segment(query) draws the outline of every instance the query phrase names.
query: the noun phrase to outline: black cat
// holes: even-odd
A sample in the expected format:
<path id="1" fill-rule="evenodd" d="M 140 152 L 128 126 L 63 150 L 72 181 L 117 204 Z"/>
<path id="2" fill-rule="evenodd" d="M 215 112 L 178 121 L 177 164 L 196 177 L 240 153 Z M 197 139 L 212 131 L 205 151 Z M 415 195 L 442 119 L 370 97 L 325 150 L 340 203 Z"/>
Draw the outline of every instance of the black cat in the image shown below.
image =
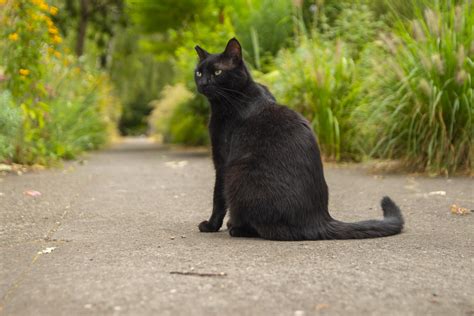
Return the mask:
<path id="1" fill-rule="evenodd" d="M 199 224 L 200 232 L 217 232 L 221 226 L 228 207 L 230 212 L 229 233 L 235 237 L 258 237 L 275 240 L 305 240 L 371 238 L 393 235 L 401 232 L 404 223 L 399 207 L 388 197 L 384 197 L 381 202 L 384 215 L 384 220 L 371 220 L 354 223 L 345 223 L 333 219 L 328 212 L 328 191 L 316 138 L 307 120 L 297 113 L 276 103 L 275 99 L 268 89 L 254 81 L 243 61 L 240 43 L 234 37 L 228 43 L 224 53 L 212 55 L 196 45 L 199 61 L 195 73 L 195 80 L 199 92 L 207 97 L 212 107 L 209 128 L 212 145 L 212 156 L 216 172 L 212 214 L 209 220 Z"/>

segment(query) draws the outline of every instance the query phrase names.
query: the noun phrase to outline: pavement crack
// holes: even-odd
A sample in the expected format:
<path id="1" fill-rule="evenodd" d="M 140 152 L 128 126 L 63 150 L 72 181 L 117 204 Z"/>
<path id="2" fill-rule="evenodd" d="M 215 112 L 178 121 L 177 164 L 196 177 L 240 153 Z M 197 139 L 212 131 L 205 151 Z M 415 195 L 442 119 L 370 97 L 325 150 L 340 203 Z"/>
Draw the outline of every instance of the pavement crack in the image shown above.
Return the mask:
<path id="1" fill-rule="evenodd" d="M 0 301 L 0 314 L 3 311 L 8 301 L 14 294 L 16 290 L 22 283 L 26 278 L 29 273 L 32 269 L 35 263 L 40 256 L 44 254 L 41 250 L 44 247 L 41 247 L 35 254 L 32 259 L 28 265 L 21 273 L 7 290 L 3 296 Z M 39 240 L 40 241 L 48 243 L 49 242 L 68 242 L 71 240 L 63 240 L 53 239 L 52 237 L 54 234 L 60 227 L 69 210 L 68 206 L 59 218 L 49 230 L 46 234 L 45 237 Z"/>
<path id="2" fill-rule="evenodd" d="M 41 255 L 42 254 L 37 252 L 33 257 L 26 269 L 22 272 L 8 289 L 3 297 L 1 298 L 0 303 L 0 313 L 3 311 L 8 301 L 8 299 L 12 297 L 15 291 L 24 280 L 28 274 L 32 269 L 34 264 Z"/>

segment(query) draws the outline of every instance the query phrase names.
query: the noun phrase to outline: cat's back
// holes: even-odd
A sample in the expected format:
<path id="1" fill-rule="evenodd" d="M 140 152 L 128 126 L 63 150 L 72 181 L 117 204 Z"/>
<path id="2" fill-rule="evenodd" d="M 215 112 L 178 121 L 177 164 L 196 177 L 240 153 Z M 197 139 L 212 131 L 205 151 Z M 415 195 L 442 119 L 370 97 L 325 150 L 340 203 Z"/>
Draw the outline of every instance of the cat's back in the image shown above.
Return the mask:
<path id="1" fill-rule="evenodd" d="M 285 138 L 292 137 L 302 138 L 313 135 L 312 131 L 308 121 L 301 115 L 285 106 L 272 103 L 266 107 L 259 113 L 248 120 L 243 126 L 248 132 L 253 133 L 254 136 L 258 138 L 263 138 L 268 137 L 273 138 L 276 142 L 280 137 L 282 141 L 288 140 Z"/>
<path id="2" fill-rule="evenodd" d="M 308 121 L 299 114 L 283 106 L 272 104 L 243 122 L 232 138 L 231 150 L 226 171 L 227 196 L 233 201 L 243 201 L 251 203 L 247 198 L 253 196 L 254 192 L 259 192 L 259 197 L 268 200 L 273 200 L 277 197 L 286 196 L 288 201 L 297 201 L 301 194 L 311 196 L 316 185 L 317 179 L 321 173 L 321 167 L 318 148 Z"/>
<path id="3" fill-rule="evenodd" d="M 263 108 L 259 113 L 250 117 L 243 122 L 238 129 L 235 134 L 233 147 L 236 157 L 243 154 L 252 153 L 253 157 L 261 159 L 266 156 L 268 160 L 272 157 L 296 155 L 300 152 L 303 154 L 315 146 L 315 142 L 312 130 L 307 120 L 296 112 L 284 106 L 273 103 Z"/>

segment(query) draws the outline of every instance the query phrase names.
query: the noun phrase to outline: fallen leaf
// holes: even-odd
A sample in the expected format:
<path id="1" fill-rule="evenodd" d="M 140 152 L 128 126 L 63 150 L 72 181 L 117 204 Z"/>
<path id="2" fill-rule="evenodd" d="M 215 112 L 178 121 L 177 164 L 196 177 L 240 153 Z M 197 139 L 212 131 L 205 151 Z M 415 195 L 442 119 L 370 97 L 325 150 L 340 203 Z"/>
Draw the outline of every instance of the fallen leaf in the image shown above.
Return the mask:
<path id="1" fill-rule="evenodd" d="M 428 195 L 431 196 L 435 195 L 446 196 L 446 191 L 431 191 L 433 192 L 429 192 Z"/>
<path id="2" fill-rule="evenodd" d="M 184 160 L 182 161 L 170 161 L 165 163 L 166 166 L 175 169 L 182 168 L 188 164 L 188 162 Z"/>
<path id="3" fill-rule="evenodd" d="M 26 195 L 27 195 L 35 197 L 41 196 L 41 192 L 33 190 L 28 190 L 23 193 Z"/>
<path id="4" fill-rule="evenodd" d="M 46 254 L 50 253 L 55 249 L 57 248 L 55 247 L 47 247 L 47 248 L 37 253 L 40 254 Z"/>
<path id="5" fill-rule="evenodd" d="M 470 213 L 470 210 L 466 208 L 455 205 L 457 204 L 452 204 L 450 209 L 452 214 L 461 215 L 466 215 Z"/>
<path id="6" fill-rule="evenodd" d="M 317 304 L 315 308 L 316 310 L 317 311 L 329 308 L 329 305 L 327 304 Z"/>

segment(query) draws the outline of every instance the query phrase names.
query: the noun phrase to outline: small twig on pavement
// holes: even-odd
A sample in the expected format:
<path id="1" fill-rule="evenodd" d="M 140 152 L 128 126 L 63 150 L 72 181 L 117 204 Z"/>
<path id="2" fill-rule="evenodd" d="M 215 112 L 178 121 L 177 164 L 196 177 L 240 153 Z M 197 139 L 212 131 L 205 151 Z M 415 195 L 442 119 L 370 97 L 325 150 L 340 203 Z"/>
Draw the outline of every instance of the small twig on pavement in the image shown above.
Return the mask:
<path id="1" fill-rule="evenodd" d="M 227 274 L 223 272 L 215 273 L 207 273 L 189 272 L 171 271 L 170 274 L 185 275 L 190 276 L 209 277 L 223 277 L 227 276 Z"/>

